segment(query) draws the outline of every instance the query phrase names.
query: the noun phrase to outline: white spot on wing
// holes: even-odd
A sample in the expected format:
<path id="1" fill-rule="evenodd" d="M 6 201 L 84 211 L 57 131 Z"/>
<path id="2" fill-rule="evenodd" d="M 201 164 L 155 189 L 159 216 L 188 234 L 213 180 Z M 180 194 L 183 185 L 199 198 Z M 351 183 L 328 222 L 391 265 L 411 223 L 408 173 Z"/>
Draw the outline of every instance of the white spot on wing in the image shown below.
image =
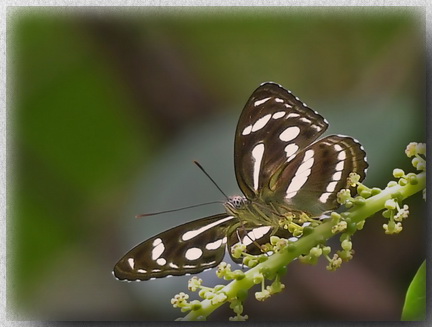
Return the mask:
<path id="1" fill-rule="evenodd" d="M 336 187 L 337 183 L 335 180 L 334 182 L 330 182 L 327 187 L 326 190 L 328 192 L 334 192 L 334 191 Z"/>
<path id="2" fill-rule="evenodd" d="M 289 162 L 293 160 L 296 156 L 297 155 L 290 155 L 292 156 L 288 157 L 287 162 Z"/>
<path id="3" fill-rule="evenodd" d="M 189 231 L 183 234 L 181 238 L 182 238 L 183 241 L 186 241 L 191 239 L 211 228 L 218 225 L 223 223 L 226 221 L 233 219 L 233 216 L 228 216 L 228 217 L 221 219 L 210 224 L 204 226 L 200 228 L 195 230 Z"/>
<path id="4" fill-rule="evenodd" d="M 332 193 L 324 193 L 320 196 L 319 200 L 320 202 L 325 203 L 326 203 L 328 199 L 331 194 Z"/>
<path id="5" fill-rule="evenodd" d="M 303 160 L 304 162 L 310 160 L 308 159 L 313 158 L 314 152 L 313 150 L 308 150 L 305 152 L 305 156 Z M 313 164 L 313 160 L 310 166 L 310 168 L 312 164 Z"/>
<path id="6" fill-rule="evenodd" d="M 337 171 L 342 171 L 344 168 L 344 161 L 342 161 L 338 163 L 335 168 Z"/>
<path id="7" fill-rule="evenodd" d="M 296 118 L 300 116 L 299 114 L 295 113 L 289 113 L 287 117 L 288 118 Z"/>
<path id="8" fill-rule="evenodd" d="M 197 248 L 191 248 L 186 251 L 185 256 L 188 260 L 196 260 L 202 256 L 203 252 L 201 249 Z"/>
<path id="9" fill-rule="evenodd" d="M 275 98 L 275 101 L 279 103 L 283 103 L 284 101 L 284 100 L 279 98 Z"/>
<path id="10" fill-rule="evenodd" d="M 161 242 L 154 247 L 152 251 L 152 259 L 155 260 L 159 258 L 162 254 L 164 252 L 165 248 L 164 244 Z"/>
<path id="11" fill-rule="evenodd" d="M 296 138 L 299 134 L 300 132 L 300 128 L 296 126 L 291 126 L 293 127 L 289 127 L 282 132 L 279 136 L 280 140 L 287 142 L 292 140 Z"/>
<path id="12" fill-rule="evenodd" d="M 284 111 L 280 111 L 275 113 L 274 113 L 272 117 L 273 119 L 277 119 L 282 118 L 285 114 L 285 112 Z"/>
<path id="13" fill-rule="evenodd" d="M 246 236 L 245 236 L 242 241 L 242 245 L 243 244 L 247 246 L 251 244 L 252 243 L 253 243 L 254 238 L 252 238 L 252 239 Z"/>
<path id="14" fill-rule="evenodd" d="M 271 98 L 269 97 L 267 98 L 263 98 L 265 99 L 258 100 L 254 102 L 254 106 L 258 106 L 266 102 Z"/>
<path id="15" fill-rule="evenodd" d="M 252 155 L 254 159 L 253 175 L 254 187 L 256 191 L 258 189 L 259 181 L 259 177 L 260 169 L 265 147 L 264 144 L 260 143 L 255 146 L 252 151 Z"/>
<path id="16" fill-rule="evenodd" d="M 242 135 L 249 135 L 251 133 L 252 129 L 252 125 L 250 125 L 245 128 L 244 129 L 242 132 Z"/>
<path id="17" fill-rule="evenodd" d="M 299 119 L 299 120 L 309 124 L 312 122 L 310 119 L 303 117 Z"/>
<path id="18" fill-rule="evenodd" d="M 344 151 L 340 151 L 342 152 L 339 152 L 337 159 L 338 157 L 338 160 L 345 160 L 346 158 L 346 152 Z"/>
<path id="19" fill-rule="evenodd" d="M 295 196 L 300 189 L 306 182 L 311 172 L 311 168 L 314 162 L 314 157 L 313 159 L 314 151 L 312 150 L 306 150 L 304 158 L 302 164 L 298 168 L 286 192 L 286 198 L 291 198 Z"/>
<path id="20" fill-rule="evenodd" d="M 128 260 L 127 260 L 129 264 L 129 266 L 132 268 L 130 269 L 134 269 L 134 259 L 132 258 L 128 258 Z"/>
<path id="21" fill-rule="evenodd" d="M 284 150 L 285 150 L 287 158 L 288 157 L 290 157 L 296 153 L 296 152 L 299 148 L 296 144 L 292 143 L 286 146 Z"/>
<path id="22" fill-rule="evenodd" d="M 259 119 L 254 123 L 251 131 L 254 132 L 263 128 L 268 122 L 271 118 L 271 114 L 267 114 Z"/>
<path id="23" fill-rule="evenodd" d="M 161 242 L 163 241 L 159 238 L 157 238 L 153 241 L 152 245 L 155 247 L 159 244 L 163 243 Z"/>
<path id="24" fill-rule="evenodd" d="M 343 149 L 339 144 L 335 144 L 334 146 L 335 150 L 339 152 L 340 151 Z"/>
<path id="25" fill-rule="evenodd" d="M 264 226 L 256 228 L 255 228 L 251 231 L 246 234 L 248 235 L 244 237 L 243 242 L 245 245 L 249 245 L 253 241 L 262 238 L 266 233 L 267 235 L 268 231 L 272 228 L 269 226 Z"/>
<path id="26" fill-rule="evenodd" d="M 163 258 L 158 258 L 156 261 L 157 264 L 161 266 L 165 265 L 166 264 L 166 260 Z"/>
<path id="27" fill-rule="evenodd" d="M 286 192 L 286 198 L 291 198 L 295 196 L 300 189 L 306 182 L 308 178 L 308 172 L 307 170 L 304 174 L 300 175 L 296 175 L 292 180 Z"/>
<path id="28" fill-rule="evenodd" d="M 206 244 L 205 248 L 208 250 L 215 250 L 221 247 L 223 243 L 223 239 L 220 239 L 213 242 L 209 243 Z"/>
<path id="29" fill-rule="evenodd" d="M 342 173 L 343 172 L 339 171 L 333 174 L 332 179 L 337 181 L 341 179 L 342 175 Z"/>

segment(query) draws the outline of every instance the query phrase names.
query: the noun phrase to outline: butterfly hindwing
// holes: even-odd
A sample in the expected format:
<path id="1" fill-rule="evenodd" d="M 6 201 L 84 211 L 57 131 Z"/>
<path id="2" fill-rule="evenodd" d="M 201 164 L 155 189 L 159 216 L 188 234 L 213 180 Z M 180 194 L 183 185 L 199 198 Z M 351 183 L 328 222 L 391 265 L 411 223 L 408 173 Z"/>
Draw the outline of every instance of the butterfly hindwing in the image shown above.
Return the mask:
<path id="1" fill-rule="evenodd" d="M 147 280 L 153 278 L 159 278 L 171 275 L 177 275 L 194 274 L 216 266 L 222 261 L 225 253 L 227 238 L 231 230 L 234 230 L 238 219 L 232 216 L 225 214 L 220 214 L 204 218 L 186 223 L 163 232 L 151 238 L 136 246 L 120 259 L 114 268 L 114 275 L 121 280 Z"/>
<path id="2" fill-rule="evenodd" d="M 296 97 L 276 83 L 264 83 L 255 90 L 247 102 L 240 116 L 236 131 L 234 151 L 235 171 L 238 184 L 247 198 L 253 199 L 268 182 L 271 176 L 286 162 L 286 158 L 294 154 L 314 141 L 327 129 L 328 123 L 322 116 L 308 107 Z"/>
<path id="3" fill-rule="evenodd" d="M 245 253 L 252 255 L 259 255 L 263 253 L 261 246 L 267 243 L 270 243 L 270 237 L 274 235 L 283 238 L 289 238 L 293 235 L 287 230 L 282 228 L 276 229 L 274 227 L 265 225 L 259 226 L 253 226 L 249 224 L 244 224 L 243 226 L 239 226 L 236 231 L 232 233 L 228 239 L 228 249 L 230 249 L 235 245 L 240 243 L 246 246 Z M 233 261 L 237 263 L 241 263 L 243 258 L 234 258 L 230 251 L 230 255 Z"/>
<path id="4" fill-rule="evenodd" d="M 337 208 L 339 205 L 336 200 L 337 194 L 341 189 L 349 187 L 346 180 L 351 172 L 356 173 L 360 176 L 360 180 L 364 179 L 367 167 L 366 154 L 362 146 L 353 138 L 341 135 L 332 135 L 317 141 L 296 154 L 288 158 L 284 167 L 278 175 L 272 178 L 265 195 L 274 202 L 283 202 L 291 208 L 306 212 L 312 216 L 317 216 L 323 212 Z"/>

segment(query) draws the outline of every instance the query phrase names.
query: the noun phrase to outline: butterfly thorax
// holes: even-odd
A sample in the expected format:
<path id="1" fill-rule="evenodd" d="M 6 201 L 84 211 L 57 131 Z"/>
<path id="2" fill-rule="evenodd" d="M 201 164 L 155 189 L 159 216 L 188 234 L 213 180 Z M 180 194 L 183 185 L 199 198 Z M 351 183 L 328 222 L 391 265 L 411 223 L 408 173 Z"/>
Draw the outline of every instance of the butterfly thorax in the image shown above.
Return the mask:
<path id="1" fill-rule="evenodd" d="M 265 203 L 259 200 L 250 200 L 243 196 L 233 196 L 228 198 L 228 201 L 224 203 L 225 208 L 228 214 L 232 215 L 238 218 L 241 224 L 244 224 L 260 226 L 264 225 L 273 227 L 276 231 L 280 227 L 280 223 L 286 216 L 299 216 L 304 213 L 298 211 L 292 210 L 285 205 L 269 203 Z"/>

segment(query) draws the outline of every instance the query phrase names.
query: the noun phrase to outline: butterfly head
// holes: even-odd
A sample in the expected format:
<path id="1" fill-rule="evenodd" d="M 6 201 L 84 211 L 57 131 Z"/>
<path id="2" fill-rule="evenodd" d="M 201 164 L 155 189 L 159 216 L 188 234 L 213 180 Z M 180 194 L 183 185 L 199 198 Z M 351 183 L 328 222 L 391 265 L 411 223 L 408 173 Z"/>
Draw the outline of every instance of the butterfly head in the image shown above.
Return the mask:
<path id="1" fill-rule="evenodd" d="M 244 209 L 247 205 L 249 202 L 246 197 L 242 196 L 230 196 L 229 198 L 228 196 L 228 201 L 224 204 L 226 209 L 230 214 L 234 214 L 240 210 Z"/>

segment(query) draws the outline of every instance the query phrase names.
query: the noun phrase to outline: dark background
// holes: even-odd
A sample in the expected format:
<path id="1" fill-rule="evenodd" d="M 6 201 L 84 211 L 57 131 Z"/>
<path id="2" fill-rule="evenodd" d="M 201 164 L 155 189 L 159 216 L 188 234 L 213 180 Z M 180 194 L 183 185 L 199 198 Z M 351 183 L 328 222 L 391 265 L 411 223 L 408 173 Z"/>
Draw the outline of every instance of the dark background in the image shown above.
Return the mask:
<path id="1" fill-rule="evenodd" d="M 170 209 L 224 198 L 191 162 L 198 159 L 226 193 L 239 194 L 233 171 L 233 138 L 238 117 L 248 97 L 260 83 L 270 80 L 282 84 L 330 121 L 329 133 L 346 134 L 357 138 L 365 146 L 370 166 L 365 184 L 383 188 L 392 177 L 393 168 L 412 170 L 403 150 L 410 141 L 425 141 L 425 81 L 423 13 L 405 9 L 326 8 L 232 8 L 117 8 L 105 9 L 77 8 L 25 9 L 9 8 L 7 29 L 8 129 L 8 205 L 7 209 L 8 243 L 7 271 L 8 303 L 11 318 L 46 320 L 172 320 L 183 315 L 169 304 L 171 297 L 180 291 L 187 291 L 187 276 L 137 283 L 119 282 L 112 277 L 111 270 L 118 259 L 134 245 L 159 232 L 182 222 L 222 212 L 222 205 L 209 206 L 138 220 L 133 218 L 136 214 Z M 399 320 L 407 286 L 425 257 L 425 205 L 419 194 L 406 201 L 411 213 L 400 235 L 385 235 L 382 226 L 386 220 L 379 214 L 369 219 L 364 228 L 353 237 L 354 259 L 335 272 L 326 272 L 324 259 L 316 267 L 292 263 L 284 279 L 286 290 L 263 303 L 257 303 L 251 290 L 244 311 L 253 320 Z M 210 320 L 225 320 L 233 314 L 225 305 L 210 316 Z M 221 283 L 211 270 L 203 274 L 204 283 L 209 286 Z"/>

